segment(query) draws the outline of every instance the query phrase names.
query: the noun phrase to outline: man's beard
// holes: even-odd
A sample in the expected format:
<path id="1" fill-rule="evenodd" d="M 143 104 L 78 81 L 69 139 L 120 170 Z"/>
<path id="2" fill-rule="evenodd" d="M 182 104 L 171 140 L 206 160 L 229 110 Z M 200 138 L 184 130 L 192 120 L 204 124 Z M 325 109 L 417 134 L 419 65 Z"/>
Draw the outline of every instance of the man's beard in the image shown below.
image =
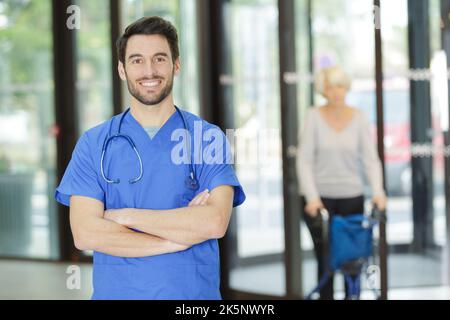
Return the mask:
<path id="1" fill-rule="evenodd" d="M 169 96 L 173 88 L 173 86 L 174 72 L 166 86 L 162 89 L 160 94 L 153 98 L 148 98 L 141 94 L 140 93 L 138 87 L 137 89 L 138 84 L 135 84 L 127 78 L 127 85 L 129 93 L 136 99 L 143 104 L 149 106 L 156 105 L 160 103 Z M 161 77 L 155 77 L 153 78 L 143 78 L 138 81 L 157 79 L 162 80 L 164 79 Z"/>

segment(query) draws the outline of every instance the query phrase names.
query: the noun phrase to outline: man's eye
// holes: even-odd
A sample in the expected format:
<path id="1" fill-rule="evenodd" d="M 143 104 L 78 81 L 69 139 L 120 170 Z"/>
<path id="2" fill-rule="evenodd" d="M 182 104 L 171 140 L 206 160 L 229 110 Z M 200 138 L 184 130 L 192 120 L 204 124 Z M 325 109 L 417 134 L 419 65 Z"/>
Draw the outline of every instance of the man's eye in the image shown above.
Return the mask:
<path id="1" fill-rule="evenodd" d="M 132 60 L 132 64 L 138 64 L 142 62 L 142 59 L 134 59 L 136 60 Z"/>

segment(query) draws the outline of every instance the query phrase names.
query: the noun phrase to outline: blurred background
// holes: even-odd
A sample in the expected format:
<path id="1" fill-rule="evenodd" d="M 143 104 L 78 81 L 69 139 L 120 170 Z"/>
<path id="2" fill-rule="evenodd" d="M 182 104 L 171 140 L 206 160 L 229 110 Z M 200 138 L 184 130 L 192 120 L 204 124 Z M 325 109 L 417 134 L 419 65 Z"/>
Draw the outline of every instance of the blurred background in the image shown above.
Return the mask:
<path id="1" fill-rule="evenodd" d="M 129 94 L 117 75 L 115 41 L 127 25 L 142 16 L 159 15 L 171 21 L 179 31 L 182 72 L 175 82 L 175 101 L 177 105 L 201 116 L 225 129 L 237 129 L 236 150 L 237 163 L 235 169 L 247 195 L 247 201 L 235 211 L 226 237 L 220 240 L 222 260 L 222 292 L 225 298 L 301 298 L 316 285 L 316 267 L 310 235 L 300 217 L 294 155 L 306 110 L 324 102 L 313 90 L 313 75 L 323 67 L 339 64 L 353 77 L 348 103 L 364 110 L 371 120 L 373 137 L 382 158 L 389 201 L 387 210 L 388 282 L 390 299 L 450 299 L 450 268 L 449 117 L 450 0 L 81 0 L 0 0 L 0 299 L 86 299 L 91 295 L 91 253 L 76 251 L 71 237 L 67 209 L 56 204 L 52 196 L 79 136 L 85 131 L 125 109 Z M 66 289 L 67 265 L 81 266 L 82 284 L 80 291 Z M 70 29 L 66 22 L 74 14 L 78 14 L 78 25 Z M 373 299 L 364 281 L 363 299 Z M 336 279 L 337 296 L 342 296 L 342 281 Z"/>

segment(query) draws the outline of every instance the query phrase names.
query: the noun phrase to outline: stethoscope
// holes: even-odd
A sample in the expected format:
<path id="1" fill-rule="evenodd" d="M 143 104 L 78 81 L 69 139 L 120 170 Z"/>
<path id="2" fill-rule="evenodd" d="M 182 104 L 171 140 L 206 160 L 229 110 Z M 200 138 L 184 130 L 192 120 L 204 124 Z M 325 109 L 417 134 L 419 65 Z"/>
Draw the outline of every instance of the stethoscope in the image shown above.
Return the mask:
<path id="1" fill-rule="evenodd" d="M 111 129 L 113 121 L 111 120 L 108 137 L 106 137 L 102 148 L 101 163 L 100 162 L 101 170 L 101 174 L 103 178 L 107 183 L 112 184 L 116 184 L 120 183 L 120 179 L 109 179 L 106 175 L 104 171 L 104 160 L 107 149 L 111 141 L 116 138 L 120 138 L 125 139 L 134 151 L 137 157 L 139 164 L 140 172 L 138 176 L 129 180 L 129 184 L 133 184 L 141 180 L 143 175 L 143 166 L 142 159 L 140 155 L 132 138 L 127 135 L 121 133 L 121 129 L 123 121 L 125 117 L 130 110 L 129 107 L 123 114 L 120 119 L 118 130 L 116 134 L 111 135 Z M 188 188 L 196 191 L 199 187 L 192 162 L 192 155 L 190 151 L 190 144 L 188 140 L 188 136 L 186 136 L 185 142 L 189 154 L 191 158 L 189 164 L 189 175 L 186 179 L 185 183 Z M 187 122 L 183 114 L 179 108 L 175 106 L 177 112 L 180 116 L 183 122 L 184 128 L 189 133 Z"/>

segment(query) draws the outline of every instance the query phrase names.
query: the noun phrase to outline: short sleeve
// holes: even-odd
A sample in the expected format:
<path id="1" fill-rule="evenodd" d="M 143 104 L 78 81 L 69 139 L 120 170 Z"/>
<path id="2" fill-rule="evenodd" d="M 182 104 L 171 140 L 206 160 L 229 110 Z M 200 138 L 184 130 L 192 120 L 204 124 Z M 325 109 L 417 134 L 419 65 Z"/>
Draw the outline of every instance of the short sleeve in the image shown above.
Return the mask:
<path id="1" fill-rule="evenodd" d="M 232 159 L 233 159 L 229 142 L 221 129 L 214 126 L 214 127 L 206 131 L 206 137 L 211 136 L 211 140 L 203 146 L 203 157 L 201 165 L 196 165 L 196 167 L 199 172 L 199 181 L 200 189 L 202 190 L 206 189 L 211 190 L 221 185 L 228 185 L 234 187 L 234 192 L 233 207 L 236 207 L 242 204 L 245 200 L 246 196 L 233 168 L 232 163 Z"/>
<path id="2" fill-rule="evenodd" d="M 55 199 L 60 203 L 69 207 L 70 204 L 70 196 L 75 195 L 89 197 L 104 202 L 105 194 L 98 180 L 95 168 L 89 147 L 89 141 L 86 133 L 80 137 L 72 154 L 72 157 L 67 167 L 60 183 L 55 192 Z"/>

